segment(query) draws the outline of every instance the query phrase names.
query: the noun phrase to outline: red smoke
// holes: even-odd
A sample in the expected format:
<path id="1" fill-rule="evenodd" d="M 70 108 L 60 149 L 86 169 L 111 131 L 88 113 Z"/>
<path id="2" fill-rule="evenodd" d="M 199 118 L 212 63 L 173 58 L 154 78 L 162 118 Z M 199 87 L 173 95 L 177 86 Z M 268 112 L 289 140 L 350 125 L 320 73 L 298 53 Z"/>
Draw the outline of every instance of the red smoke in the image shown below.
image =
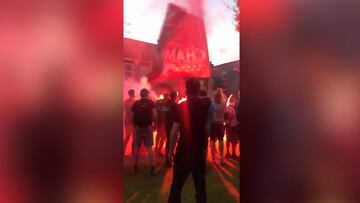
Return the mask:
<path id="1" fill-rule="evenodd" d="M 192 14 L 197 16 L 202 17 L 204 16 L 204 7 L 203 0 L 175 0 L 173 3 L 182 7 L 186 8 L 187 11 Z"/>
<path id="2" fill-rule="evenodd" d="M 189 12 L 195 15 L 202 17 L 204 16 L 203 1 L 204 0 L 187 0 L 187 3 L 189 7 L 187 8 L 189 8 Z"/>

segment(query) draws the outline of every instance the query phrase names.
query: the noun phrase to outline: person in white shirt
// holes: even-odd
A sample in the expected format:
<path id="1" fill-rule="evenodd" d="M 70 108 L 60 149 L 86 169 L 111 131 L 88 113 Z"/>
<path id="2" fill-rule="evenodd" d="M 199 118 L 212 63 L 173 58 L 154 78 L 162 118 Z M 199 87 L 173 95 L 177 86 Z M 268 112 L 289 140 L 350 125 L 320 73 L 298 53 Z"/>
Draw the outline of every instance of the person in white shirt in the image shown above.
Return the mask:
<path id="1" fill-rule="evenodd" d="M 235 159 L 237 158 L 236 153 L 236 149 L 239 139 L 238 140 L 239 130 L 239 122 L 236 115 L 235 104 L 235 98 L 233 97 L 231 97 L 229 101 L 229 105 L 227 106 L 225 110 L 226 118 L 226 127 L 227 125 L 226 131 L 227 141 L 226 145 L 227 149 L 227 153 L 226 155 L 227 157 L 230 156 L 229 152 L 230 150 L 230 144 L 231 142 L 232 151 L 232 155 L 231 153 L 232 158 Z"/>
<path id="2" fill-rule="evenodd" d="M 211 124 L 210 129 L 210 144 L 211 150 L 212 160 L 215 161 L 215 143 L 218 139 L 219 143 L 220 158 L 219 162 L 222 163 L 223 161 L 223 147 L 224 149 L 223 139 L 225 131 L 224 122 L 224 114 L 226 106 L 226 105 L 223 99 L 221 92 L 217 92 L 214 96 L 214 101 L 211 105 L 210 110 L 210 120 Z"/>

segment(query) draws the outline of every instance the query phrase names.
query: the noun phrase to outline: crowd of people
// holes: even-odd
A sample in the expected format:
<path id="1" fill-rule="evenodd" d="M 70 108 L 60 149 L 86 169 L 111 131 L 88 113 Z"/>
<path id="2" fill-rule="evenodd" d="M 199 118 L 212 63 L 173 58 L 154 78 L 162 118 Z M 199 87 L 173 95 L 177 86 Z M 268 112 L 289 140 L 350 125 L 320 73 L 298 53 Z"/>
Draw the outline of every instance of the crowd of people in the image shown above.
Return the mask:
<path id="1" fill-rule="evenodd" d="M 140 99 L 136 100 L 135 89 L 128 90 L 128 97 L 125 101 L 125 130 L 124 149 L 126 149 L 132 137 L 131 153 L 134 163 L 134 172 L 137 174 L 139 153 L 140 148 L 143 143 L 147 149 L 150 162 L 150 173 L 155 175 L 155 157 L 165 157 L 164 167 L 171 167 L 172 163 L 171 157 L 169 160 L 170 136 L 173 125 L 177 116 L 179 103 L 179 95 L 177 91 L 173 91 L 163 94 L 158 100 L 154 101 L 150 98 L 150 91 L 144 88 L 140 92 Z M 213 162 L 217 162 L 216 149 L 216 142 L 218 142 L 219 163 L 222 164 L 224 158 L 238 159 L 236 152 L 237 147 L 240 140 L 239 125 L 239 94 L 234 96 L 233 95 L 227 96 L 221 88 L 216 89 L 212 100 L 208 95 L 208 91 L 202 87 L 199 92 L 199 97 L 209 102 L 210 104 L 208 111 L 207 126 L 206 124 L 208 139 L 210 144 L 211 156 Z M 162 151 L 165 144 L 165 155 Z M 226 143 L 224 143 L 224 137 L 226 137 Z M 155 130 L 155 144 L 154 141 L 154 134 Z"/>
<path id="2" fill-rule="evenodd" d="M 168 202 L 174 203 L 181 202 L 181 190 L 189 174 L 192 174 L 194 182 L 196 194 L 195 198 L 197 203 L 206 203 L 206 194 L 205 173 L 209 139 L 210 141 L 211 156 L 213 162 L 217 162 L 215 148 L 215 143 L 219 141 L 219 163 L 223 165 L 224 153 L 224 136 L 226 136 L 226 154 L 225 158 L 230 158 L 237 159 L 236 148 L 240 140 L 239 129 L 239 106 L 240 94 L 235 96 L 231 95 L 227 98 L 222 89 L 215 90 L 213 99 L 209 98 L 207 89 L 201 89 L 199 80 L 193 79 L 189 79 L 186 83 L 186 99 L 179 100 L 178 92 L 174 91 L 164 94 L 162 98 L 154 102 L 149 97 L 150 91 L 144 88 L 140 92 L 140 99 L 135 101 L 135 90 L 131 89 L 128 92 L 129 97 L 125 102 L 125 139 L 124 148 L 125 150 L 132 135 L 133 141 L 132 145 L 133 169 L 136 175 L 138 171 L 139 150 L 143 143 L 147 149 L 150 163 L 150 175 L 156 175 L 155 170 L 155 157 L 165 156 L 164 166 L 167 168 L 173 166 L 173 178 L 170 190 Z M 161 152 L 165 143 L 165 155 Z M 153 136 L 156 130 L 155 144 Z M 176 145 L 176 153 L 174 151 Z"/>

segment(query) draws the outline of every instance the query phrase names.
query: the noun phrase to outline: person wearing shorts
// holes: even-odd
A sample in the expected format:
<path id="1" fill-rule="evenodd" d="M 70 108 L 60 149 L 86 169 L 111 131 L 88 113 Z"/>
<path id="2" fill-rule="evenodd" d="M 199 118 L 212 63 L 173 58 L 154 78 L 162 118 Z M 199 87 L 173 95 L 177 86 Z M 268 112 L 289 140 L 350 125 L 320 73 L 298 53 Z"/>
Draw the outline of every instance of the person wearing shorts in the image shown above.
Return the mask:
<path id="1" fill-rule="evenodd" d="M 148 148 L 153 146 L 153 130 L 151 126 L 147 127 L 140 127 L 138 126 L 134 128 L 135 133 L 134 142 L 134 146 L 139 149 L 144 142 L 145 147 Z"/>
<path id="2" fill-rule="evenodd" d="M 133 113 L 134 133 L 134 173 L 136 174 L 138 170 L 138 165 L 139 151 L 143 142 L 145 146 L 146 146 L 150 162 L 150 175 L 155 175 L 155 164 L 154 157 L 152 149 L 153 141 L 153 130 L 155 126 L 153 126 L 156 122 L 157 118 L 157 114 L 154 102 L 149 99 L 148 100 L 149 92 L 147 89 L 142 89 L 140 92 L 141 99 L 135 102 L 132 108 Z"/>
<path id="3" fill-rule="evenodd" d="M 220 158 L 219 162 L 222 163 L 223 161 L 223 151 L 224 149 L 223 138 L 225 130 L 224 127 L 224 115 L 225 109 L 226 107 L 224 101 L 223 103 L 223 98 L 221 92 L 217 92 L 214 97 L 214 101 L 211 105 L 210 110 L 210 120 L 211 124 L 210 131 L 210 145 L 211 149 L 212 161 L 215 162 L 215 143 L 218 139 L 219 143 L 219 149 L 220 153 L 219 154 Z"/>
<path id="4" fill-rule="evenodd" d="M 225 132 L 225 128 L 223 124 L 224 123 L 213 123 L 211 124 L 210 135 L 210 140 L 213 141 L 220 140 L 218 141 L 223 141 L 224 134 Z"/>
<path id="5" fill-rule="evenodd" d="M 236 153 L 236 149 L 239 139 L 239 121 L 237 120 L 235 108 L 234 103 L 234 97 L 230 98 L 229 105 L 230 106 L 226 107 L 225 113 L 226 113 L 228 118 L 227 121 L 228 128 L 227 129 L 227 152 L 228 150 L 227 155 L 229 154 L 230 143 L 231 143 L 232 151 L 231 157 L 234 159 L 236 159 L 237 158 Z"/>

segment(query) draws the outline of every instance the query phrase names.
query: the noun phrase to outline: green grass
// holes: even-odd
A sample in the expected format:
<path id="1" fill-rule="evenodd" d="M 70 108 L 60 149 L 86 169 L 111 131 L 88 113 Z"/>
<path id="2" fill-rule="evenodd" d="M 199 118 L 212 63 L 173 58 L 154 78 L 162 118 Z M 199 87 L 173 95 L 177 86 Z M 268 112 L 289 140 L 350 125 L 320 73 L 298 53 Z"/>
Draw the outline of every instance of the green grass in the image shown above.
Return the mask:
<path id="1" fill-rule="evenodd" d="M 172 179 L 172 168 L 168 169 L 162 169 L 163 158 L 159 158 L 157 161 L 157 173 L 156 177 L 149 177 L 149 171 L 148 160 L 147 156 L 141 156 L 139 163 L 139 172 L 135 176 L 132 170 L 132 161 L 130 156 L 126 156 L 124 160 L 124 171 L 125 183 L 124 187 L 125 203 L 152 203 L 154 202 L 163 203 L 167 202 L 168 195 Z M 237 160 L 225 159 L 225 163 L 222 167 L 219 164 L 207 162 L 207 167 L 206 182 L 208 203 L 226 203 L 239 202 L 239 163 Z M 194 195 L 195 197 L 195 192 L 191 175 L 189 175 L 182 192 L 182 202 L 187 203 L 195 202 Z"/>

